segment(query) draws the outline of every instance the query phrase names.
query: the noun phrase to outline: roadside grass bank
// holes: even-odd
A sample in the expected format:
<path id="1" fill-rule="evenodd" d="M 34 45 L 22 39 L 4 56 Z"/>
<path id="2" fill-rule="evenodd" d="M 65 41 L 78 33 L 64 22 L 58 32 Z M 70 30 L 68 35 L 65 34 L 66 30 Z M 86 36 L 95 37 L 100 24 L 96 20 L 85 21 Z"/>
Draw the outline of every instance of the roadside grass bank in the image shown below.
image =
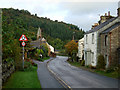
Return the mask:
<path id="1" fill-rule="evenodd" d="M 38 80 L 37 71 L 37 67 L 36 66 L 32 66 L 32 70 L 17 71 L 15 71 L 7 81 L 8 82 L 4 83 L 2 88 L 40 88 L 41 89 L 40 81 Z"/>
<path id="2" fill-rule="evenodd" d="M 50 59 L 50 57 L 47 57 L 41 58 L 40 57 L 36 60 L 44 62 L 46 60 Z"/>
<path id="3" fill-rule="evenodd" d="M 96 73 L 102 75 L 109 77 L 116 78 L 117 80 L 120 76 L 118 73 L 118 71 L 109 71 L 109 72 L 105 70 L 98 70 L 94 68 L 92 68 L 89 66 L 81 66 L 80 62 L 76 62 L 66 61 L 73 66 L 75 66 L 84 70 L 85 70 Z"/>

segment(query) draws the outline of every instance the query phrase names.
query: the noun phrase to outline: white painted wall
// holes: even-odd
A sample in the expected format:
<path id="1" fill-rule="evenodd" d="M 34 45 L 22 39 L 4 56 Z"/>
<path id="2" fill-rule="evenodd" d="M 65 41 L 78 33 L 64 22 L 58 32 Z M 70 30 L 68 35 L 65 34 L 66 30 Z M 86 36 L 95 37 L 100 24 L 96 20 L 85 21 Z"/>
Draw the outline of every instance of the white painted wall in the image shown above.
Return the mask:
<path id="1" fill-rule="evenodd" d="M 79 40 L 78 43 L 78 56 L 80 59 L 81 61 L 82 59 L 84 47 L 84 38 L 83 38 Z"/>
<path id="2" fill-rule="evenodd" d="M 50 52 L 53 52 L 54 54 L 54 47 L 53 47 L 47 43 L 46 43 L 50 50 Z"/>
<path id="3" fill-rule="evenodd" d="M 54 53 L 54 48 L 50 45 L 49 44 L 50 51 Z"/>
<path id="4" fill-rule="evenodd" d="M 96 64 L 97 62 L 96 61 L 97 61 L 97 58 L 96 57 L 97 57 L 97 32 L 94 32 L 84 35 L 84 59 L 85 59 L 85 63 L 86 65 L 92 65 L 92 66 L 96 66 Z M 92 34 L 94 34 L 94 40 L 92 44 Z M 87 35 L 87 40 L 86 40 L 86 35 Z M 86 42 L 86 41 L 88 41 Z M 87 54 L 87 55 L 86 55 Z"/>

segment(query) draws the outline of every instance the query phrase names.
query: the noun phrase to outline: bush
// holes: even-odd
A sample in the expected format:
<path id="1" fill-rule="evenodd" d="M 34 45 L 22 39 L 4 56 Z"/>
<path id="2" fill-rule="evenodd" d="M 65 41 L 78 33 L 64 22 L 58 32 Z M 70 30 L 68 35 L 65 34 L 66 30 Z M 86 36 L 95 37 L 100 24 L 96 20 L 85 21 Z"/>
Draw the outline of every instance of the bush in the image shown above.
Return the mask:
<path id="1" fill-rule="evenodd" d="M 105 72 L 109 73 L 114 71 L 114 69 L 112 68 L 107 68 Z"/>
<path id="2" fill-rule="evenodd" d="M 30 62 L 24 61 L 24 70 L 27 71 L 25 70 L 29 71 L 32 71 L 33 70 L 32 65 Z"/>
<path id="3" fill-rule="evenodd" d="M 81 65 L 81 66 L 85 66 L 85 60 L 82 60 Z"/>
<path id="4" fill-rule="evenodd" d="M 42 58 L 39 57 L 37 60 L 42 61 Z"/>
<path id="5" fill-rule="evenodd" d="M 99 69 L 105 69 L 105 64 L 106 66 L 105 60 L 103 55 L 99 55 L 98 58 L 97 64 L 96 68 Z"/>

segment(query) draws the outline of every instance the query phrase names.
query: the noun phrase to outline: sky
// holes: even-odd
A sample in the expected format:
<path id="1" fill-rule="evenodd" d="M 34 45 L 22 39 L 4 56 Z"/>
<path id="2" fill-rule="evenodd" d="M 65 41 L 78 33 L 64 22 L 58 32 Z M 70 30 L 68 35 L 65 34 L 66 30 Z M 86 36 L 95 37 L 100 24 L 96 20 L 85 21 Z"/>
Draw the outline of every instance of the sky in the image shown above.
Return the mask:
<path id="1" fill-rule="evenodd" d="M 117 16 L 117 14 L 118 4 L 119 0 L 0 0 L 0 8 L 11 8 L 28 10 L 32 14 L 37 14 L 37 16 L 42 17 L 46 17 L 52 19 L 50 20 L 55 20 L 62 21 L 67 23 L 77 25 L 81 30 L 81 28 L 85 30 L 86 31 L 90 30 L 92 25 L 95 23 L 97 23 L 99 20 L 101 15 L 103 15 L 109 11 L 110 11 L 111 15 L 116 16 Z"/>

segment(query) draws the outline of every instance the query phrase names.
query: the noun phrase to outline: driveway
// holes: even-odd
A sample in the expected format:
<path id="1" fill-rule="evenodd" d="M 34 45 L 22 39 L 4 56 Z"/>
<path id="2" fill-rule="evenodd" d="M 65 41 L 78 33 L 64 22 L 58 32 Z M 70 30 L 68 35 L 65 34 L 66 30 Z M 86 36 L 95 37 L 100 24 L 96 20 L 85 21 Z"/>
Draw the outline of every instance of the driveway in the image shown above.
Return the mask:
<path id="1" fill-rule="evenodd" d="M 67 57 L 60 56 L 56 56 L 58 57 L 48 63 L 49 70 L 50 68 L 55 74 L 56 72 L 56 75 L 66 82 L 71 88 L 118 88 L 118 80 L 116 79 L 111 78 L 104 76 L 100 75 L 84 70 L 81 69 L 70 65 L 66 60 L 67 60 Z"/>

